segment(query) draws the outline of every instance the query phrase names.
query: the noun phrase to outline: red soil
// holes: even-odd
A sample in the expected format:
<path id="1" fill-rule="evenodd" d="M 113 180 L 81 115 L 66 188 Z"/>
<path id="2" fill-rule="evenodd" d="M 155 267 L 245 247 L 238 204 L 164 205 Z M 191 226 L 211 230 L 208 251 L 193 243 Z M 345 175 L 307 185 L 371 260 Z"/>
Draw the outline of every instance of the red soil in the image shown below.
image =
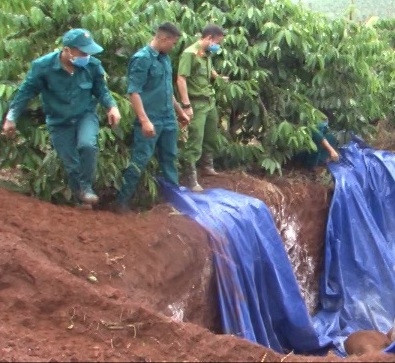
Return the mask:
<path id="1" fill-rule="evenodd" d="M 198 225 L 186 217 L 174 214 L 168 205 L 162 204 L 147 212 L 120 216 L 104 211 L 89 211 L 54 205 L 0 189 L 0 362 L 69 361 L 254 361 L 258 362 L 291 361 L 394 361 L 394 356 L 378 353 L 342 359 L 330 354 L 325 357 L 287 356 L 278 354 L 269 349 L 232 336 L 217 334 L 220 330 L 212 263 L 207 233 Z M 273 180 L 273 183 L 235 172 L 203 180 L 203 186 L 226 188 L 263 199 L 273 212 L 310 310 L 314 311 L 316 304 L 317 279 L 322 263 L 321 258 L 325 225 L 329 206 L 328 189 L 317 183 Z"/>

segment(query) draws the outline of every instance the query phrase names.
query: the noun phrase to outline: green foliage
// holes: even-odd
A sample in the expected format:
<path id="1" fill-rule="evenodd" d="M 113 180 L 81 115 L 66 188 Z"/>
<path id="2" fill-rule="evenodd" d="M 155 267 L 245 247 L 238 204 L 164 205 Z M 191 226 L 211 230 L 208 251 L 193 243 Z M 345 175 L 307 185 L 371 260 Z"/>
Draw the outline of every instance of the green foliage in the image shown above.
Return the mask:
<path id="1" fill-rule="evenodd" d="M 271 173 L 278 171 L 297 151 L 316 148 L 311 138 L 311 129 L 327 114 L 333 128 L 352 130 L 366 137 L 373 132 L 372 121 L 392 114 L 394 88 L 393 23 L 389 21 L 373 24 L 361 24 L 345 19 L 330 21 L 287 0 L 279 1 L 251 0 L 183 1 L 147 0 L 15 0 L 0 2 L 0 113 L 4 113 L 14 91 L 25 75 L 32 60 L 61 46 L 61 35 L 71 27 L 85 27 L 92 31 L 94 37 L 106 50 L 99 56 L 108 74 L 108 84 L 121 109 L 122 121 L 118 130 L 110 130 L 106 125 L 105 116 L 100 108 L 101 128 L 99 138 L 100 152 L 97 185 L 100 189 L 120 186 L 122 169 L 128 164 L 130 139 L 134 115 L 125 96 L 127 63 L 131 55 L 151 38 L 156 25 L 164 21 L 173 21 L 183 30 L 181 38 L 171 55 L 175 70 L 182 50 L 197 39 L 202 28 L 208 23 L 215 23 L 225 28 L 227 32 L 221 53 L 213 59 L 217 72 L 230 77 L 230 82 L 215 81 L 216 96 L 221 117 L 221 151 L 217 158 L 224 167 L 251 164 L 257 165 Z M 3 166 L 21 165 L 27 176 L 32 194 L 50 200 L 67 200 L 67 192 L 63 187 L 64 173 L 50 146 L 38 100 L 34 100 L 21 121 L 17 144 L 1 140 L 0 161 Z M 157 161 L 153 160 L 144 174 L 140 186 L 140 191 L 148 190 L 152 200 L 158 196 L 153 176 L 157 170 Z"/>
<path id="2" fill-rule="evenodd" d="M 388 19 L 386 20 L 382 20 L 373 25 L 377 30 L 381 40 L 389 46 L 380 54 L 375 55 L 376 66 L 375 69 L 383 88 L 382 92 L 377 96 L 382 98 L 381 102 L 385 104 L 385 112 L 388 118 L 391 122 L 395 123 L 395 112 L 394 108 L 395 100 L 395 56 L 394 52 L 395 46 L 395 19 Z"/>

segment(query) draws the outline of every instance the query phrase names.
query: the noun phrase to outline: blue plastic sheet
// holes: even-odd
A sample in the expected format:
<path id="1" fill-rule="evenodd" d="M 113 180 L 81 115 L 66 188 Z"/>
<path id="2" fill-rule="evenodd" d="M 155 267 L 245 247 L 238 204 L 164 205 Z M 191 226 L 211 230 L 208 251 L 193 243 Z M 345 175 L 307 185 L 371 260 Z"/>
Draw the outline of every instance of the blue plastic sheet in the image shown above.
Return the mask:
<path id="1" fill-rule="evenodd" d="M 373 149 L 356 139 L 340 150 L 342 160 L 338 163 L 332 163 L 328 166 L 335 180 L 335 189 L 327 223 L 324 271 L 321 279 L 320 296 L 321 309 L 314 319 L 315 328 L 320 336 L 331 338 L 340 354 L 345 354 L 343 344 L 346 337 L 351 333 L 358 330 L 376 330 L 386 333 L 392 328 L 395 316 L 395 155 L 391 152 Z M 395 343 L 384 351 L 395 353 Z"/>
<path id="2" fill-rule="evenodd" d="M 292 351 L 299 353 L 314 352 L 318 354 L 330 343 L 330 339 L 319 339 L 313 325 L 283 244 L 270 211 L 264 203 L 257 199 L 222 189 L 208 189 L 201 193 L 193 193 L 186 189 L 164 184 L 163 192 L 166 198 L 181 212 L 191 217 L 210 232 L 219 296 L 219 302 L 224 332 L 236 335 L 261 344 L 282 353 Z"/>
<path id="3" fill-rule="evenodd" d="M 224 332 L 236 335 L 283 353 L 289 352 L 315 354 L 325 353 L 330 347 L 336 347 L 339 354 L 344 355 L 343 341 L 349 333 L 363 329 L 375 329 L 386 333 L 392 326 L 395 315 L 395 157 L 392 153 L 370 149 L 361 142 L 354 141 L 341 149 L 341 162 L 330 164 L 329 168 L 335 180 L 335 190 L 328 219 L 325 250 L 325 266 L 321 280 L 320 311 L 314 317 L 310 317 L 282 241 L 270 211 L 264 203 L 257 199 L 223 189 L 208 189 L 201 193 L 194 193 L 183 187 L 179 188 L 161 181 L 164 196 L 181 212 L 195 220 L 209 232 L 213 252 L 219 296 L 219 302 Z M 395 353 L 395 342 L 385 351 Z"/>

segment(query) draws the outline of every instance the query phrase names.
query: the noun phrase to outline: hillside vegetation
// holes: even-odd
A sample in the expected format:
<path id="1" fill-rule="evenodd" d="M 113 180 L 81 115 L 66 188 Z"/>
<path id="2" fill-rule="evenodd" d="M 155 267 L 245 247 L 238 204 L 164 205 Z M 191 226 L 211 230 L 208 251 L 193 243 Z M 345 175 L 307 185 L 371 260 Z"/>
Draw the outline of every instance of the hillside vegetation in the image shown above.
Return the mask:
<path id="1" fill-rule="evenodd" d="M 222 51 L 214 60 L 216 71 L 231 78 L 229 83 L 220 80 L 215 83 L 218 106 L 221 117 L 220 151 L 216 156 L 218 164 L 225 169 L 241 166 L 254 166 L 272 174 L 280 171 L 300 150 L 315 150 L 310 132 L 320 120 L 327 116 L 333 129 L 353 131 L 364 137 L 374 136 L 376 120 L 392 117 L 395 89 L 394 77 L 395 61 L 392 45 L 394 22 L 390 20 L 366 23 L 361 23 L 342 18 L 331 20 L 289 1 L 239 0 L 194 1 L 136 0 L 16 0 L 0 2 L 0 114 L 5 113 L 10 100 L 28 70 L 32 60 L 61 46 L 61 35 L 72 27 L 83 27 L 91 30 L 96 40 L 106 48 L 100 57 L 108 74 L 108 83 L 122 113 L 121 127 L 114 132 L 106 126 L 103 118 L 99 137 L 100 155 L 96 189 L 119 188 L 122 172 L 128 162 L 130 139 L 134 117 L 125 94 L 126 90 L 125 79 L 128 60 L 133 53 L 148 42 L 157 24 L 164 21 L 171 21 L 179 25 L 183 35 L 171 55 L 175 70 L 181 51 L 195 40 L 204 26 L 211 21 L 222 26 L 228 31 Z M 25 191 L 46 200 L 67 201 L 70 194 L 64 183 L 63 169 L 50 144 L 39 100 L 35 99 L 19 123 L 17 142 L 0 138 L 0 167 L 19 167 L 26 182 Z M 158 166 L 154 158 L 142 178 L 140 198 L 153 201 L 157 196 L 156 185 L 153 177 Z M 180 139 L 180 153 L 183 149 L 183 143 Z"/>

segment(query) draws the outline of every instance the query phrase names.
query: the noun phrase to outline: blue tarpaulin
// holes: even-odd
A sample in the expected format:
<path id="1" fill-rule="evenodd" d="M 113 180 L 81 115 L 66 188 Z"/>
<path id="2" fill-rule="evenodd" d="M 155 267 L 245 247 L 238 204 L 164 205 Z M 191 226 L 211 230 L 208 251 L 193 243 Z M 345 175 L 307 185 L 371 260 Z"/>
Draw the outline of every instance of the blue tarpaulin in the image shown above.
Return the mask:
<path id="1" fill-rule="evenodd" d="M 357 140 L 340 149 L 342 162 L 329 164 L 329 168 L 335 180 L 335 189 L 331 205 L 327 224 L 324 266 L 320 287 L 320 310 L 314 318 L 315 327 L 320 337 L 330 337 L 340 352 L 344 354 L 343 341 L 351 333 L 358 330 L 376 330 L 386 333 L 392 328 L 395 316 L 395 154 L 387 151 L 375 150 L 365 145 Z M 385 350 L 395 353 L 395 343 Z"/>
<path id="2" fill-rule="evenodd" d="M 321 280 L 320 309 L 316 316 L 311 317 L 302 296 L 290 262 L 270 211 L 264 203 L 258 199 L 223 189 L 208 189 L 200 193 L 194 193 L 183 187 L 178 188 L 161 181 L 165 198 L 179 211 L 195 220 L 209 232 L 214 260 L 219 297 L 219 304 L 224 332 L 242 337 L 283 353 L 289 352 L 313 354 L 325 353 L 330 347 L 336 347 L 340 355 L 344 353 L 343 344 L 344 338 L 353 331 L 364 329 L 375 329 L 386 333 L 392 326 L 395 315 L 395 154 L 364 147 L 354 141 L 341 149 L 341 162 L 330 164 L 329 168 L 335 180 L 335 190 L 330 210 L 327 226 L 324 269 Z M 395 353 L 395 343 L 385 350 Z"/>

